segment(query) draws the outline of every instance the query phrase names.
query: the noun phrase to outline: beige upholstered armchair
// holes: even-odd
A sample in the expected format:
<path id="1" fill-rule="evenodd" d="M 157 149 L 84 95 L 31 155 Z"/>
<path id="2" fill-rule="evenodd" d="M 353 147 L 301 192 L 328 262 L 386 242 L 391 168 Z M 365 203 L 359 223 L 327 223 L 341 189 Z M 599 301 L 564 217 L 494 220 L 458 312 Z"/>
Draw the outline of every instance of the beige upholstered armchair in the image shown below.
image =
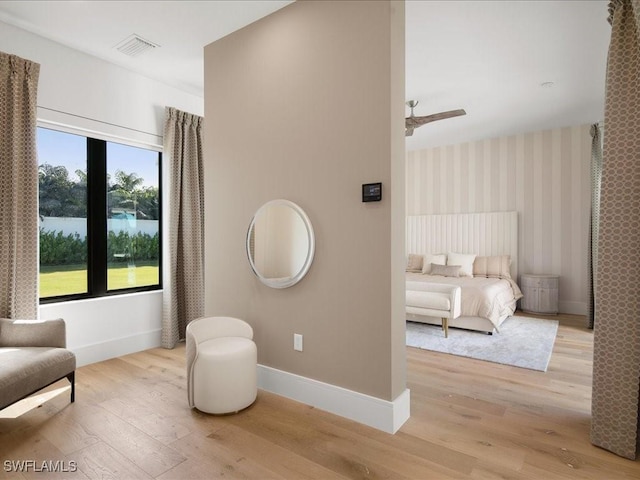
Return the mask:
<path id="1" fill-rule="evenodd" d="M 0 319 L 0 410 L 66 377 L 71 382 L 71 402 L 75 401 L 75 378 L 76 358 L 73 352 L 66 348 L 66 328 L 64 320 L 22 320 Z"/>

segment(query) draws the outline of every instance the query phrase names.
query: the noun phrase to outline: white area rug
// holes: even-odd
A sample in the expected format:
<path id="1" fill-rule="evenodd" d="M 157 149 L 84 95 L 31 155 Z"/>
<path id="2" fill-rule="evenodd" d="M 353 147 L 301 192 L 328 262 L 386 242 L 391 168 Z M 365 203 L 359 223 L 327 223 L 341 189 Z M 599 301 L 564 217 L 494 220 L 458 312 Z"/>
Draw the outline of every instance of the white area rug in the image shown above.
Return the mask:
<path id="1" fill-rule="evenodd" d="M 449 338 L 444 338 L 444 333 L 440 326 L 424 324 L 407 321 L 406 336 L 406 342 L 408 346 L 519 367 L 546 372 L 551 355 L 558 327 L 558 320 L 532 318 L 528 317 L 513 316 L 504 321 L 500 328 L 500 332 L 492 335 L 455 328 L 449 328 Z"/>

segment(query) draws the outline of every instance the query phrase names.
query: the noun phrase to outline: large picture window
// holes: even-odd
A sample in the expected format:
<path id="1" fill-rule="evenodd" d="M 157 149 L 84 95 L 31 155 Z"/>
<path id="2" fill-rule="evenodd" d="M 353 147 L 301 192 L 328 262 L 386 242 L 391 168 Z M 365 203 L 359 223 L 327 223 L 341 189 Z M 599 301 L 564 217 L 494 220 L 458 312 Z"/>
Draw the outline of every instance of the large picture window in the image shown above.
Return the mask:
<path id="1" fill-rule="evenodd" d="M 161 191 L 161 152 L 39 127 L 37 140 L 39 163 L 40 237 L 40 301 L 49 301 L 101 296 L 110 294 L 161 288 Z"/>

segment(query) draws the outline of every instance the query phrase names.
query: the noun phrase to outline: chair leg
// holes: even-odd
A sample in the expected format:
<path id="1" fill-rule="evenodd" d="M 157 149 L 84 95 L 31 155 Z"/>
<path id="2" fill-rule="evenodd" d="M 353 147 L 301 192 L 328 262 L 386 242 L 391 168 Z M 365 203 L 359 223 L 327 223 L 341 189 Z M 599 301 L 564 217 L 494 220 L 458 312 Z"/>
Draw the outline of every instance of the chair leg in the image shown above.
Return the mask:
<path id="1" fill-rule="evenodd" d="M 67 380 L 68 379 L 71 384 L 71 390 L 70 399 L 71 403 L 75 402 L 75 371 L 66 376 Z"/>

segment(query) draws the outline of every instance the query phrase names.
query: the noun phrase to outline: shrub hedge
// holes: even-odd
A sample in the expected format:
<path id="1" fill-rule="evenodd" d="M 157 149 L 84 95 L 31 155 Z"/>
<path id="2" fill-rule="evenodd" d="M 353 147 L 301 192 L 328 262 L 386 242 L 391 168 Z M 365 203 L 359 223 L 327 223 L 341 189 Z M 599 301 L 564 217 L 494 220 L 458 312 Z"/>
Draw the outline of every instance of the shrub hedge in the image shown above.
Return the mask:
<path id="1" fill-rule="evenodd" d="M 87 240 L 76 233 L 65 235 L 60 231 L 46 231 L 40 228 L 40 265 L 56 265 L 82 264 L 87 262 Z M 151 235 L 140 232 L 134 235 L 122 231 L 118 233 L 109 230 L 108 234 L 107 253 L 108 262 L 127 262 L 131 259 L 139 261 L 159 260 L 159 237 L 158 233 Z"/>

